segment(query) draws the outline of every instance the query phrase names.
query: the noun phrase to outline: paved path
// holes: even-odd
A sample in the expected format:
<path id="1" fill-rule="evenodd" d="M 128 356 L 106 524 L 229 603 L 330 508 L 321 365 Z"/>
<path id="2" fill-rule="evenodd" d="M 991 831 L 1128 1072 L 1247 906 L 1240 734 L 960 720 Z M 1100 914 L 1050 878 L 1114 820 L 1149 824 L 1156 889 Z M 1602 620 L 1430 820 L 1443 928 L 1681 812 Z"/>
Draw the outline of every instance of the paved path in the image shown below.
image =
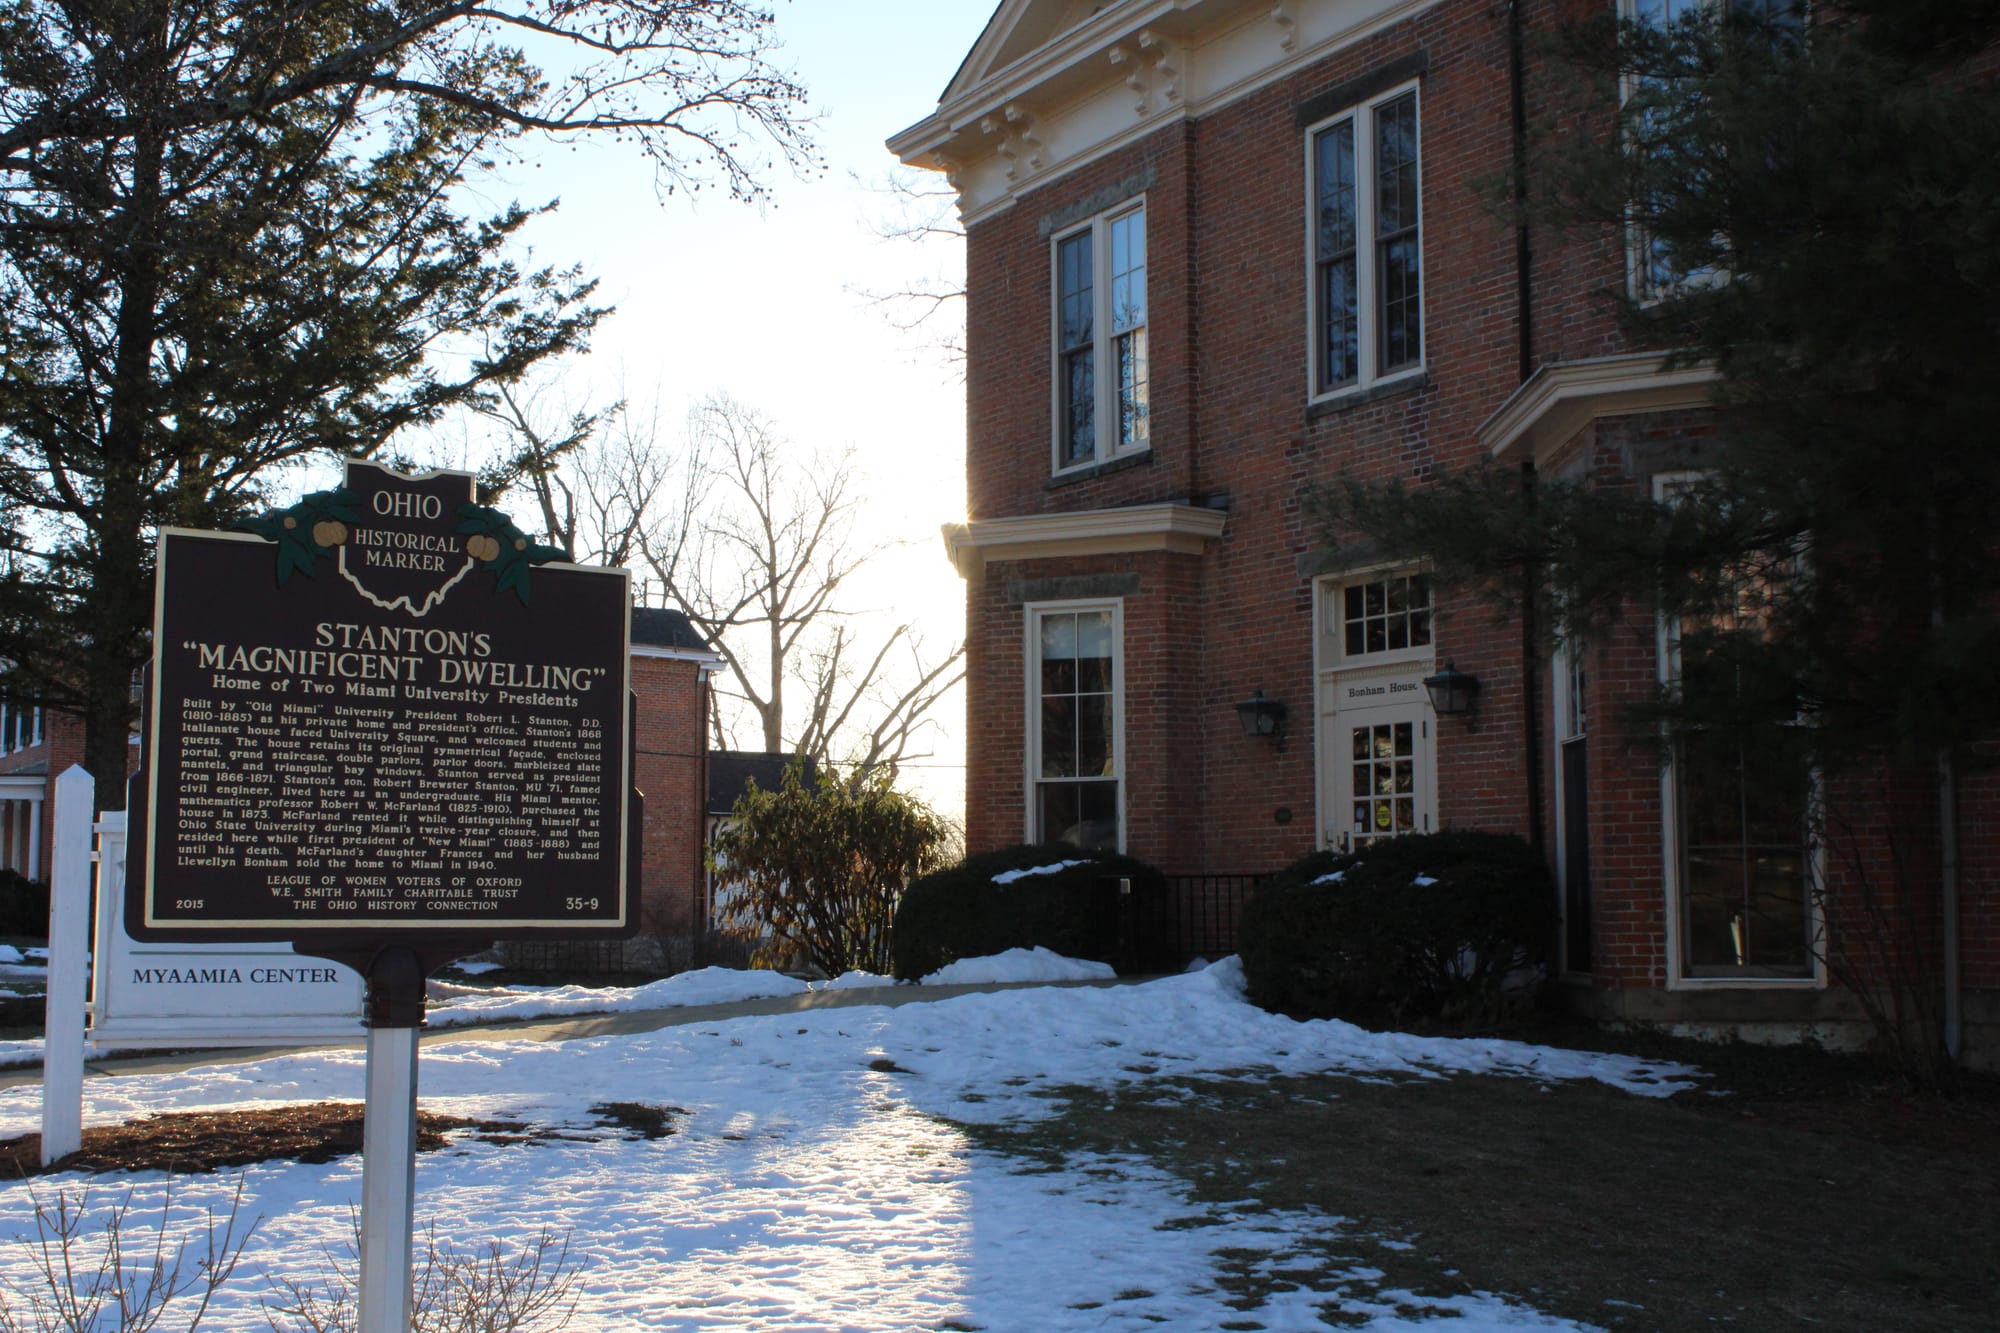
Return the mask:
<path id="1" fill-rule="evenodd" d="M 739 1017 L 869 1005 L 899 1006 L 907 1003 L 944 1001 L 960 995 L 1044 986 L 1100 987 L 1134 983 L 1152 978 L 1132 977 L 1109 980 L 878 987 L 810 991 L 799 994 L 718 1004 L 441 1027 L 424 1031 L 421 1044 L 468 1041 L 558 1041 L 640 1033 L 670 1026 L 723 1021 Z M 97 1059 L 86 1062 L 86 1077 L 182 1071 L 198 1066 L 252 1061 L 288 1051 L 316 1048 L 272 1046 L 180 1051 Z M 0 1090 L 39 1083 L 42 1075 L 37 1065 L 0 1070 Z"/>

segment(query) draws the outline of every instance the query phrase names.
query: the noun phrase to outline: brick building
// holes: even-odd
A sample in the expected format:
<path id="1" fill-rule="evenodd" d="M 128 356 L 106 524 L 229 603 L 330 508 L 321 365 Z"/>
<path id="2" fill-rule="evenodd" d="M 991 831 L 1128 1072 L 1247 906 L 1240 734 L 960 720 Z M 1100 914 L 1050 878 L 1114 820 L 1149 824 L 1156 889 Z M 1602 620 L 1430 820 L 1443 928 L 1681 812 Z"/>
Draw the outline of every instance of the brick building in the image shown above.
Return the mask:
<path id="1" fill-rule="evenodd" d="M 1671 677 L 1676 629 L 1642 612 L 1633 631 L 1549 659 L 1489 607 L 1434 594 L 1422 570 L 1327 547 L 1300 503 L 1307 485 L 1345 475 L 1412 481 L 1484 460 L 1663 493 L 1717 446 L 1710 373 L 1624 343 L 1605 292 L 1629 281 L 1623 245 L 1561 249 L 1524 234 L 1475 187 L 1505 176 L 1534 92 L 1539 33 L 1618 3 L 1651 14 L 1659 0 L 1004 0 L 930 115 L 889 142 L 903 162 L 943 172 L 958 194 L 967 237 L 967 521 L 946 527 L 946 545 L 967 586 L 968 836 L 972 849 L 1045 838 L 1119 847 L 1176 873 L 1267 872 L 1310 850 L 1445 826 L 1518 832 L 1545 848 L 1561 884 L 1565 979 L 1600 1016 L 1763 1037 L 1856 1038 L 1862 1014 L 1819 957 L 1802 784 L 1744 782 L 1742 755 L 1712 760 L 1744 798 L 1727 817 L 1688 799 L 1694 756 L 1667 767 L 1614 730 L 1618 706 Z M 1960 790 L 1966 854 L 1962 913 L 1966 1050 L 1991 1064 L 2000 1022 L 2000 892 L 1994 885 L 1995 780 L 1981 776 Z M 1423 685 L 1448 665 L 1480 682 L 1475 712 L 1439 716 Z M 1243 718 L 1279 716 L 1273 735 L 1247 735 Z"/>

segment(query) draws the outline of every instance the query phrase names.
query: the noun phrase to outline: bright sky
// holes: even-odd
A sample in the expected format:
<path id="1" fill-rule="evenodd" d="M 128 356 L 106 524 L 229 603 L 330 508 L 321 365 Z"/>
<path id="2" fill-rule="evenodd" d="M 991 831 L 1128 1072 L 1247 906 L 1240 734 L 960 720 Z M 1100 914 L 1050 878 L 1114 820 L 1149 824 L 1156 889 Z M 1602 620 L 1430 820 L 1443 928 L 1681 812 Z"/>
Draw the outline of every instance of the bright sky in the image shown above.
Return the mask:
<path id="1" fill-rule="evenodd" d="M 618 308 L 562 386 L 574 402 L 658 399 L 662 428 L 678 432 L 687 407 L 720 390 L 761 411 L 800 447 L 854 448 L 871 493 L 870 536 L 908 543 L 881 558 L 877 577 L 856 590 L 857 600 L 924 624 L 927 641 L 943 649 L 963 634 L 963 587 L 944 555 L 938 526 L 963 516 L 963 405 L 961 374 L 922 334 L 898 330 L 864 294 L 906 290 L 958 263 L 955 242 L 924 247 L 883 239 L 876 228 L 897 209 L 879 187 L 895 164 L 883 140 L 926 115 L 992 12 L 990 0 L 792 0 L 776 5 L 781 57 L 808 89 L 828 170 L 811 181 L 773 175 L 773 201 L 760 210 L 715 196 L 657 198 L 650 168 L 635 152 L 616 143 L 537 149 L 533 163 L 509 172 L 508 183 L 524 204 L 560 196 L 561 210 L 532 233 L 536 264 L 579 264 L 601 280 L 599 298 Z M 954 810 L 960 805 L 962 707 L 953 703 L 945 720 L 950 729 L 922 786 Z"/>

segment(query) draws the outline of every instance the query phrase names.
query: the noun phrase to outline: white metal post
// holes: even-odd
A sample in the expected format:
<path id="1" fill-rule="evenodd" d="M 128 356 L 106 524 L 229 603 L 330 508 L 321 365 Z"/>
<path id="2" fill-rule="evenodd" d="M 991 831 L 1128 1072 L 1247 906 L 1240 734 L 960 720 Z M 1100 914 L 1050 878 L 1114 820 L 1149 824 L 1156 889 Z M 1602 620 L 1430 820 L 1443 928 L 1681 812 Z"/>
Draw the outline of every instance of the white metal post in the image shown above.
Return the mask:
<path id="1" fill-rule="evenodd" d="M 417 1027 L 371 1027 L 367 1040 L 366 1101 L 363 1150 L 363 1194 L 358 1333 L 407 1333 L 411 1326 L 418 1033 Z"/>
<path id="2" fill-rule="evenodd" d="M 409 1333 L 412 1310 L 412 1249 L 417 1132 L 418 1032 L 423 1022 L 425 966 L 413 949 L 393 946 L 380 950 L 367 964 L 367 1061 L 363 1156 L 363 1192 L 358 1333 Z"/>
<path id="3" fill-rule="evenodd" d="M 73 765 L 56 779 L 49 950 L 42 1099 L 41 1161 L 45 1166 L 81 1148 L 84 1028 L 89 939 L 89 908 L 92 878 L 94 780 L 84 768 Z"/>

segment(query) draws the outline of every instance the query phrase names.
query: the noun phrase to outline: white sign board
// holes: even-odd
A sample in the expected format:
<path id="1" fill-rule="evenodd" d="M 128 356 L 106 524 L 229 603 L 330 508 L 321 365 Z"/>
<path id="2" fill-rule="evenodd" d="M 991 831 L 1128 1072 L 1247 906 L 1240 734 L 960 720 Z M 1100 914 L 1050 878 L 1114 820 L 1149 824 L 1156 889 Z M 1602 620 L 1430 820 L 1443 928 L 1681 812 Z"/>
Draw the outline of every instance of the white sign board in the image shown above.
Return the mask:
<path id="1" fill-rule="evenodd" d="M 298 955 L 285 943 L 241 944 L 138 943 L 127 935 L 123 922 L 126 845 L 124 815 L 107 813 L 99 824 L 99 890 L 89 1038 L 95 1049 L 172 1046 L 298 1045 L 343 1043 L 363 1040 L 364 981 L 358 973 L 333 961 Z"/>

